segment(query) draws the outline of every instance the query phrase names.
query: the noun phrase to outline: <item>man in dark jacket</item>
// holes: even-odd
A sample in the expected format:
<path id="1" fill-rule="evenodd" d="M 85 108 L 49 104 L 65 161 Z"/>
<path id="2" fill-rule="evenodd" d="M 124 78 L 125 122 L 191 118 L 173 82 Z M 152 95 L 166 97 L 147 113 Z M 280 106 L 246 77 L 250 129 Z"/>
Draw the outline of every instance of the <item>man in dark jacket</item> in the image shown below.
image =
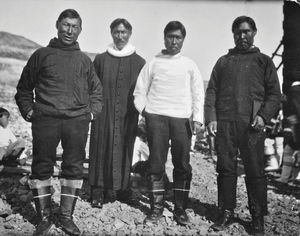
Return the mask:
<path id="1" fill-rule="evenodd" d="M 264 217 L 267 213 L 267 184 L 264 169 L 264 126 L 274 116 L 278 109 L 280 104 L 280 88 L 276 70 L 273 63 L 269 57 L 261 53 L 258 48 L 253 45 L 255 35 L 257 31 L 255 23 L 252 18 L 245 16 L 240 16 L 233 21 L 232 30 L 236 46 L 218 60 L 213 69 L 206 93 L 205 104 L 205 119 L 208 125 L 208 131 L 211 135 L 216 136 L 216 142 L 218 161 L 217 159 L 218 206 L 222 213 L 220 219 L 211 227 L 216 231 L 223 230 L 232 223 L 236 201 L 237 169 L 237 157 L 240 156 L 243 161 L 246 176 L 245 180 L 247 189 L 249 206 L 250 212 L 252 216 L 253 233 L 256 235 L 264 235 Z"/>
<path id="2" fill-rule="evenodd" d="M 56 23 L 58 37 L 51 40 L 48 46 L 39 49 L 33 53 L 23 71 L 17 87 L 16 102 L 24 119 L 32 123 L 33 149 L 32 173 L 30 178 L 29 185 L 32 190 L 37 213 L 40 220 L 37 226 L 35 235 L 46 235 L 52 225 L 51 216 L 51 177 L 53 173 L 53 166 L 56 160 L 56 149 L 60 140 L 63 150 L 61 180 L 61 200 L 58 226 L 67 233 L 73 235 L 79 235 L 80 231 L 73 221 L 72 216 L 78 195 L 78 190 L 82 187 L 83 169 L 83 162 L 85 158 L 85 149 L 90 121 L 101 111 L 102 87 L 96 74 L 91 60 L 80 50 L 77 39 L 81 31 L 81 17 L 74 9 L 67 9 L 60 14 Z"/>

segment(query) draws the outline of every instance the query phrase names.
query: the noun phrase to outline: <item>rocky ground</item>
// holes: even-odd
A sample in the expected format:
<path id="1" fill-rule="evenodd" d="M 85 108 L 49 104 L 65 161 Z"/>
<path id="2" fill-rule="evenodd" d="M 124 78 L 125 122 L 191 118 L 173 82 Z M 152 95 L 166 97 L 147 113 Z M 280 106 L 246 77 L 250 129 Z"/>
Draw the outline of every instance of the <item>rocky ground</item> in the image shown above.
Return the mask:
<path id="1" fill-rule="evenodd" d="M 132 180 L 132 188 L 138 200 L 137 204 L 129 205 L 118 201 L 105 204 L 102 210 L 91 208 L 88 201 L 88 187 L 86 181 L 83 187 L 74 214 L 74 220 L 82 231 L 82 235 L 250 235 L 249 225 L 250 217 L 247 205 L 247 196 L 244 181 L 242 174 L 238 180 L 238 193 L 236 215 L 236 222 L 225 231 L 220 233 L 210 232 L 209 227 L 216 218 L 217 209 L 216 205 L 217 197 L 215 162 L 216 158 L 205 153 L 195 152 L 191 154 L 191 162 L 193 169 L 193 177 L 190 196 L 190 200 L 187 211 L 192 223 L 186 227 L 179 226 L 173 221 L 172 208 L 172 192 L 168 191 L 164 217 L 157 225 L 146 225 L 142 223 L 148 211 L 149 203 L 145 182 L 142 177 L 134 176 Z M 11 235 L 31 235 L 34 231 L 36 220 L 32 196 L 27 184 L 28 174 L 21 173 L 9 174 L 10 169 L 0 166 L 0 235 L 6 236 Z M 300 206 L 300 186 L 279 185 L 274 180 L 280 173 L 269 173 L 268 178 L 268 200 L 269 214 L 265 219 L 266 235 L 289 235 L 300 236 L 299 218 Z M 31 150 L 31 137 L 30 124 L 25 122 L 20 116 L 13 98 L 15 90 L 8 86 L 1 86 L 0 91 L 0 105 L 8 109 L 11 113 L 11 122 L 12 128 L 16 135 L 27 140 L 27 148 Z M 58 211 L 59 201 L 59 186 L 57 177 L 53 177 L 53 201 L 54 213 Z M 52 235 L 65 235 L 61 230 L 53 227 L 51 231 Z M 167 173 L 171 182 L 172 165 L 167 162 Z"/>

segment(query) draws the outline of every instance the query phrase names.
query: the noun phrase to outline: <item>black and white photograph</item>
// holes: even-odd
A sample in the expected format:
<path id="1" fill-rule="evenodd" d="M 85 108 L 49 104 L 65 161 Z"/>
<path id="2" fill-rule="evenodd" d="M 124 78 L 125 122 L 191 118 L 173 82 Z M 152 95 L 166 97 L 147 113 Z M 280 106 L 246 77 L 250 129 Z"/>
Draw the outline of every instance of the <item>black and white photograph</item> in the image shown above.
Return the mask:
<path id="1" fill-rule="evenodd" d="M 300 236 L 300 0 L 0 0 L 0 236 L 35 236 L 158 235 L 208 235 Z"/>

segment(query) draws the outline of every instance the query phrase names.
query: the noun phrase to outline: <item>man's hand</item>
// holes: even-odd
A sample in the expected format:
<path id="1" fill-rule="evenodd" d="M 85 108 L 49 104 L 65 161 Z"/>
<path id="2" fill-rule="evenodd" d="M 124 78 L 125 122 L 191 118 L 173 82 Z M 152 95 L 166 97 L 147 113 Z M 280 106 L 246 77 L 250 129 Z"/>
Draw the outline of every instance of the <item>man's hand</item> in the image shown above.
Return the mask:
<path id="1" fill-rule="evenodd" d="M 213 121 L 209 122 L 208 127 L 207 125 L 209 135 L 216 136 L 217 130 L 217 121 Z"/>
<path id="2" fill-rule="evenodd" d="M 30 119 L 31 119 L 33 114 L 33 110 L 30 110 L 27 114 L 25 119 L 26 121 L 30 121 Z"/>
<path id="3" fill-rule="evenodd" d="M 262 117 L 258 115 L 256 115 L 251 125 L 253 128 L 254 129 L 258 131 L 260 131 L 264 129 L 265 127 L 265 123 Z"/>
<path id="4" fill-rule="evenodd" d="M 197 121 L 193 121 L 193 134 L 199 134 L 202 130 L 202 123 Z"/>

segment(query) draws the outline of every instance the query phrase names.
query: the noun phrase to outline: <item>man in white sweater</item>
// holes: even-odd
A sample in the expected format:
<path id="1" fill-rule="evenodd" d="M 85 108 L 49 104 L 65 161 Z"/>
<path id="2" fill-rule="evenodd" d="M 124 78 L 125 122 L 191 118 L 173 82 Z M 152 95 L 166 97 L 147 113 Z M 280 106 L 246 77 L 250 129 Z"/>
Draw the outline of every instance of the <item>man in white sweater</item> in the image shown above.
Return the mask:
<path id="1" fill-rule="evenodd" d="M 186 34 L 185 28 L 180 21 L 171 21 L 166 26 L 164 30 L 164 38 L 165 48 L 148 63 L 143 68 L 138 78 L 134 93 L 134 102 L 137 109 L 146 119 L 146 132 L 150 151 L 149 162 L 149 166 L 147 171 L 150 194 L 150 204 L 151 210 L 150 214 L 146 217 L 145 222 L 155 223 L 162 217 L 164 208 L 163 204 L 165 188 L 164 184 L 165 174 L 165 166 L 169 145 L 169 141 L 171 141 L 171 148 L 172 160 L 174 167 L 173 173 L 174 205 L 174 218 L 178 224 L 185 225 L 189 224 L 189 219 L 185 211 L 189 192 L 192 175 L 192 169 L 189 163 L 190 159 L 190 153 L 191 137 L 193 133 L 198 133 L 201 129 L 203 121 L 203 110 L 204 96 L 203 81 L 197 65 L 190 59 L 180 54 Z"/>

